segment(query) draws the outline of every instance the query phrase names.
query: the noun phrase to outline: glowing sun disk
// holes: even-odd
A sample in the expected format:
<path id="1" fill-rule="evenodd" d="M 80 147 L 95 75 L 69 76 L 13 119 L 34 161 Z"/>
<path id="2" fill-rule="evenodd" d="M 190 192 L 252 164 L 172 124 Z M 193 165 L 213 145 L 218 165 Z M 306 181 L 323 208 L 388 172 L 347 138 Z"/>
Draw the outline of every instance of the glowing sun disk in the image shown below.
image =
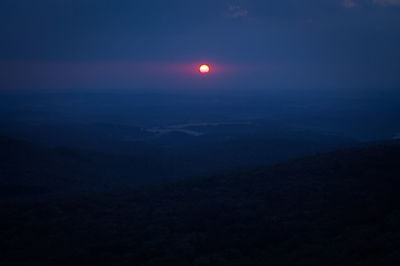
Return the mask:
<path id="1" fill-rule="evenodd" d="M 209 73 L 210 71 L 210 66 L 207 64 L 203 64 L 201 65 L 200 65 L 199 69 L 200 73 L 205 74 Z"/>

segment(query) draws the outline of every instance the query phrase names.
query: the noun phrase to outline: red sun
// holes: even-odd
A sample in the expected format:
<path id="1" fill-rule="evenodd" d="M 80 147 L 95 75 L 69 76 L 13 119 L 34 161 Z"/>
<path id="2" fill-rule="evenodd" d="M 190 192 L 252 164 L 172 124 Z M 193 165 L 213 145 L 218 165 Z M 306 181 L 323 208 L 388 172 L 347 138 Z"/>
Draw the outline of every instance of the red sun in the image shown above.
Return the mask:
<path id="1" fill-rule="evenodd" d="M 201 64 L 199 67 L 199 72 L 203 74 L 206 74 L 210 72 L 210 66 L 207 64 Z"/>

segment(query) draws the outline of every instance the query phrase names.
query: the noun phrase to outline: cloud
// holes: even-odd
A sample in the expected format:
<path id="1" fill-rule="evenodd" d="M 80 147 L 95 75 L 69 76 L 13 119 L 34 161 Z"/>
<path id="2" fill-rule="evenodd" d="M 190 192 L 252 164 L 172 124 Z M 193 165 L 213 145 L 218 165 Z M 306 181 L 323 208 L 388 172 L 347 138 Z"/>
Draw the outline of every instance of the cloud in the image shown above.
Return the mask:
<path id="1" fill-rule="evenodd" d="M 374 3 L 384 6 L 400 6 L 400 0 L 373 0 Z"/>
<path id="2" fill-rule="evenodd" d="M 353 0 L 345 0 L 342 2 L 342 6 L 346 8 L 353 8 L 359 5 Z"/>
<path id="3" fill-rule="evenodd" d="M 240 18 L 247 17 L 249 12 L 245 9 L 237 5 L 230 5 L 228 8 L 226 15 L 229 18 L 235 19 Z"/>
<path id="4" fill-rule="evenodd" d="M 400 0 L 372 0 L 372 1 L 373 4 L 383 6 L 387 6 L 385 7 L 392 6 L 400 6 Z M 359 3 L 354 0 L 343 0 L 341 3 L 341 5 L 345 8 L 354 8 L 360 5 L 359 4 Z M 369 3 L 366 1 L 362 2 L 361 0 L 361 6 L 362 4 L 366 4 Z M 370 4 L 371 2 L 371 1 L 369 1 Z"/>

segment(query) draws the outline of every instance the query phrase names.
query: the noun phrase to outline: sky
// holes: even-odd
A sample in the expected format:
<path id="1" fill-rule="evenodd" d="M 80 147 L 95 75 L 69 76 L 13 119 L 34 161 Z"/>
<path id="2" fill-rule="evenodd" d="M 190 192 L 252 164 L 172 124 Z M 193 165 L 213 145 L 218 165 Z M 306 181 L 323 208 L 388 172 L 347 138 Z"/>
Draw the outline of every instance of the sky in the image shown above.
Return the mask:
<path id="1" fill-rule="evenodd" d="M 358 88 L 397 89 L 400 85 L 400 0 L 201 0 L 144 0 L 1 0 L 0 7 L 0 90 L 6 91 L 10 90 L 127 89 L 131 90 L 172 89 L 192 90 L 213 89 L 329 88 L 351 89 Z M 196 70 L 200 63 L 209 63 L 212 69 L 210 74 L 202 75 Z"/>

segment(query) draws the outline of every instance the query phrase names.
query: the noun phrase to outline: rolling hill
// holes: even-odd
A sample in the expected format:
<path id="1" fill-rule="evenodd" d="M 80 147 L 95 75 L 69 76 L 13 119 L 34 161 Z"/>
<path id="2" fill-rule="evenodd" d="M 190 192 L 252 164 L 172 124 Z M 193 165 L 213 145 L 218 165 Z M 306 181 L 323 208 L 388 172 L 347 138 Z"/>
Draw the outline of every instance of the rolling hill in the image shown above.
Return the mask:
<path id="1" fill-rule="evenodd" d="M 400 144 L 388 143 L 371 147 L 348 149 L 294 160 L 272 166 L 203 179 L 178 182 L 116 194 L 92 196 L 74 200 L 63 200 L 39 203 L 2 203 L 2 209 L 0 246 L 2 251 L 0 258 L 1 265 L 216 265 L 398 265 L 400 258 L 397 248 L 400 244 L 400 193 Z"/>

